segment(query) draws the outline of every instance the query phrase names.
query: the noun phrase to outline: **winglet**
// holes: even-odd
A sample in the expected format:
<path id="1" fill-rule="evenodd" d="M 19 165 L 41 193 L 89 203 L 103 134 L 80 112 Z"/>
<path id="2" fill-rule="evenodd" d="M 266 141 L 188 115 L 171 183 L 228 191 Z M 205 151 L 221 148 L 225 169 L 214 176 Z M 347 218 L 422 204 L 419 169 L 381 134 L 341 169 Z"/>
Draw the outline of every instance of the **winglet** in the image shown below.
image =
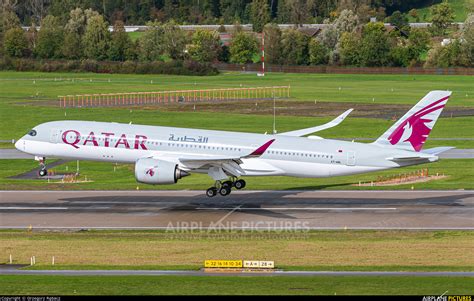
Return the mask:
<path id="1" fill-rule="evenodd" d="M 278 134 L 278 135 L 293 136 L 299 136 L 299 137 L 303 136 L 320 131 L 339 125 L 353 110 L 354 109 L 349 109 L 331 121 L 325 124 L 309 128 L 302 129 Z"/>
<path id="2" fill-rule="evenodd" d="M 250 154 L 246 156 L 245 157 L 245 158 L 252 157 L 258 157 L 264 154 L 264 153 L 268 148 L 275 140 L 276 139 L 272 139 L 270 140 L 258 148 Z"/>

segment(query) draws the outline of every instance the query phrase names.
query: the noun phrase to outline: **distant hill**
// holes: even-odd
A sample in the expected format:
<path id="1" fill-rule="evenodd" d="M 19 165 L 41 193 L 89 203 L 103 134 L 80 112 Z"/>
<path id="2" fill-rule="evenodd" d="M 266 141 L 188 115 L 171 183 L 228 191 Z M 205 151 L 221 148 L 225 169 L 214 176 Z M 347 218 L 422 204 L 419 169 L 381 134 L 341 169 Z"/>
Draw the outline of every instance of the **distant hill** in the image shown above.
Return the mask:
<path id="1" fill-rule="evenodd" d="M 451 5 L 455 12 L 455 21 L 458 22 L 464 22 L 469 12 L 467 8 L 468 6 L 468 2 L 470 1 L 474 1 L 474 0 L 448 0 L 448 3 Z M 430 9 L 432 5 L 429 5 L 422 8 L 417 9 L 418 13 L 420 17 L 420 22 L 429 22 L 431 18 Z M 414 19 L 410 17 L 410 22 L 415 22 L 415 20 Z M 435 5 L 441 2 L 442 1 L 436 1 Z"/>

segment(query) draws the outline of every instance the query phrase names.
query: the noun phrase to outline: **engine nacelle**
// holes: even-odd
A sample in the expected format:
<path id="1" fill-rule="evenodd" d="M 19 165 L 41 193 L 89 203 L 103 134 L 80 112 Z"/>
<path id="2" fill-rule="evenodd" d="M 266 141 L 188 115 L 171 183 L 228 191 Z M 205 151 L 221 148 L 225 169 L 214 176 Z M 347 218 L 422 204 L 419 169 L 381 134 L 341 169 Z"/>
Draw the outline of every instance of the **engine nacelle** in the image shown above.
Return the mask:
<path id="1" fill-rule="evenodd" d="M 135 176 L 137 181 L 142 183 L 151 184 L 173 184 L 177 182 L 177 180 L 190 174 L 179 169 L 177 164 L 171 162 L 149 158 L 143 158 L 136 161 L 135 166 Z"/>

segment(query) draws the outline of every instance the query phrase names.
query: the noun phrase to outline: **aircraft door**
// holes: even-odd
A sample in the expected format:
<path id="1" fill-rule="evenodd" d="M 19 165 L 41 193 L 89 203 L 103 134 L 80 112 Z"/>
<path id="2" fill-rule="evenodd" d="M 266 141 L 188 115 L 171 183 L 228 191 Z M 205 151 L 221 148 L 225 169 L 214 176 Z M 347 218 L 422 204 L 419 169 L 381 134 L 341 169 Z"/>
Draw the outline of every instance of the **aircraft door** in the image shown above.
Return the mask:
<path id="1" fill-rule="evenodd" d="M 350 166 L 354 166 L 356 162 L 356 153 L 353 151 L 348 151 L 347 156 L 347 161 L 346 165 Z"/>
<path id="2" fill-rule="evenodd" d="M 52 129 L 51 131 L 50 142 L 53 143 L 58 143 L 61 135 L 62 134 L 62 130 L 56 129 Z"/>

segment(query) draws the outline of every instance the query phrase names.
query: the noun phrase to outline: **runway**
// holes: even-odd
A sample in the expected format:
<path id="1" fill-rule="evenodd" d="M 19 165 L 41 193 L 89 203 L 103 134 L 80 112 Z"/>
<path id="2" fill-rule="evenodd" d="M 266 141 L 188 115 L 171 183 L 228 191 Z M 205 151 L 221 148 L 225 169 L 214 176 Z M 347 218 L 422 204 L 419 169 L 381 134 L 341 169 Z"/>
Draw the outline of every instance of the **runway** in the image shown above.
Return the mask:
<path id="1" fill-rule="evenodd" d="M 451 149 L 439 155 L 440 159 L 474 159 L 474 149 Z M 34 156 L 19 151 L 15 149 L 0 149 L 0 159 L 34 159 Z"/>
<path id="2" fill-rule="evenodd" d="M 31 226 L 35 229 L 163 229 L 168 231 L 233 229 L 264 230 L 357 229 L 464 229 L 474 230 L 474 191 L 277 191 L 244 191 L 234 191 L 230 196 L 209 198 L 202 191 L 0 191 L 0 228 L 25 228 Z"/>

